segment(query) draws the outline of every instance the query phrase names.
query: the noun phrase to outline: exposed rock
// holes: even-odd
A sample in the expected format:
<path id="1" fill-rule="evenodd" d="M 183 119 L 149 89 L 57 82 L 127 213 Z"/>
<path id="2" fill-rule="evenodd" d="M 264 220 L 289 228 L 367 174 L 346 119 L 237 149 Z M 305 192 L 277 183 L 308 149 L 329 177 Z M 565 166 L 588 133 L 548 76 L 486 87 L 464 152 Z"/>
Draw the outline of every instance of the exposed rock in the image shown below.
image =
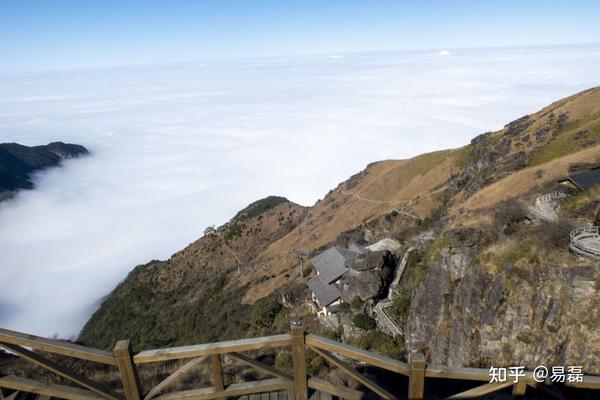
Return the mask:
<path id="1" fill-rule="evenodd" d="M 599 270 L 594 266 L 569 268 L 554 267 L 538 271 L 525 279 L 515 275 L 509 263 L 501 273 L 493 274 L 475 266 L 470 266 L 474 247 L 456 247 L 454 243 L 451 247 L 442 248 L 438 258 L 429 266 L 425 283 L 412 299 L 405 337 L 409 351 L 425 351 L 432 363 L 453 366 L 473 366 L 485 363 L 489 365 L 523 365 L 530 369 L 540 365 L 582 365 L 587 373 L 600 374 L 600 293 L 596 283 L 600 276 Z M 543 283 L 552 281 L 552 286 Z"/>
<path id="2" fill-rule="evenodd" d="M 342 300 L 348 302 L 356 297 L 360 297 L 363 301 L 375 298 L 382 297 L 387 286 L 387 281 L 392 276 L 391 272 L 395 266 L 395 260 L 392 254 L 388 250 L 383 251 L 367 252 L 351 262 L 348 270 L 342 278 L 341 284 L 342 290 Z"/>
<path id="3" fill-rule="evenodd" d="M 558 118 L 558 125 L 559 131 L 561 131 L 566 128 L 568 123 L 569 117 L 567 112 L 563 113 L 561 113 Z"/>
<path id="4" fill-rule="evenodd" d="M 547 126 L 537 130 L 535 136 L 536 134 L 536 141 L 539 143 L 544 141 L 550 132 L 550 128 Z"/>
<path id="5" fill-rule="evenodd" d="M 530 118 L 530 116 L 526 115 L 516 120 L 511 122 L 505 126 L 507 134 L 511 136 L 517 136 L 528 128 L 533 122 Z"/>
<path id="6" fill-rule="evenodd" d="M 358 297 L 364 301 L 378 297 L 381 293 L 384 287 L 381 277 L 380 277 L 371 271 L 361 271 L 363 272 L 349 270 L 349 272 L 342 280 L 342 300 L 349 303 L 356 297 Z"/>
<path id="7" fill-rule="evenodd" d="M 381 268 L 385 266 L 387 262 L 390 255 L 390 251 L 382 251 L 370 252 L 366 254 L 366 261 L 370 268 Z"/>
<path id="8" fill-rule="evenodd" d="M 525 167 L 526 163 L 527 156 L 525 152 L 521 151 L 512 155 L 508 157 L 504 163 L 506 172 L 505 173 L 507 174 L 515 170 L 521 169 L 521 168 Z"/>
<path id="9" fill-rule="evenodd" d="M 354 270 L 359 271 L 365 271 L 371 268 L 367 262 L 366 258 L 357 258 L 353 260 L 350 263 L 349 267 Z"/>
<path id="10" fill-rule="evenodd" d="M 588 137 L 589 135 L 589 131 L 587 130 L 584 130 L 576 132 L 574 136 L 575 140 L 580 140 Z"/>

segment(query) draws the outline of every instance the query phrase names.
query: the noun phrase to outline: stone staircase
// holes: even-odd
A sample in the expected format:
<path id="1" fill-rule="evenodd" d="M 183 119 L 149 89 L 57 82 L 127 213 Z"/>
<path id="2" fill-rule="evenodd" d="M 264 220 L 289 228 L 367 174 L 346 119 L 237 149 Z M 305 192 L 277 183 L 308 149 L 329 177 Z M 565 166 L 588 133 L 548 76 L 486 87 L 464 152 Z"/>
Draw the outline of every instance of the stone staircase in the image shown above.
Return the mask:
<path id="1" fill-rule="evenodd" d="M 378 303 L 374 308 L 374 316 L 379 327 L 387 333 L 394 337 L 403 335 L 403 331 L 401 327 L 396 324 L 390 317 L 386 309 L 392 305 L 394 296 L 396 295 L 396 288 L 402 277 L 406 268 L 409 254 L 416 249 L 411 245 L 405 252 L 395 272 L 394 278 L 388 291 L 388 297 L 384 300 Z"/>
<path id="2" fill-rule="evenodd" d="M 551 222 L 558 220 L 558 216 L 557 211 L 559 207 L 561 200 L 568 196 L 563 192 L 556 191 L 554 192 L 539 196 L 536 199 L 534 205 L 529 207 L 528 211 L 544 221 Z"/>

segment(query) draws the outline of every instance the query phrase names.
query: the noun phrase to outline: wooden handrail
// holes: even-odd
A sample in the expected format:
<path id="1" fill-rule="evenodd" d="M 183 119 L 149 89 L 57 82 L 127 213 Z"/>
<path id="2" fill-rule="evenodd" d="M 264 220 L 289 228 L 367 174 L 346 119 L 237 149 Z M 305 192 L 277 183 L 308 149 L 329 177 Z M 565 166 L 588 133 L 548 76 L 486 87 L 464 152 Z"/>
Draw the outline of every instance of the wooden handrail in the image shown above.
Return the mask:
<path id="1" fill-rule="evenodd" d="M 184 375 L 194 368 L 199 364 L 205 360 L 209 356 L 201 356 L 203 357 L 193 358 L 162 381 L 153 388 L 145 395 L 144 400 L 149 400 L 155 397 L 163 391 L 164 389 L 178 381 Z"/>
<path id="2" fill-rule="evenodd" d="M 93 392 L 97 395 L 105 399 L 112 400 L 117 400 L 117 397 L 103 388 L 98 384 L 74 372 L 51 360 L 47 359 L 35 352 L 33 352 L 21 346 L 3 343 L 0 343 L 0 347 L 4 348 L 14 353 L 32 363 L 36 365 L 52 372 L 60 376 L 65 379 L 80 385 Z"/>
<path id="3" fill-rule="evenodd" d="M 90 391 L 82 389 L 74 388 L 69 386 L 54 384 L 47 384 L 24 378 L 13 376 L 8 376 L 6 377 L 0 378 L 0 387 L 20 391 L 27 393 L 33 393 L 45 396 L 53 397 L 72 400 L 104 400 L 104 398 Z"/>
<path id="4" fill-rule="evenodd" d="M 337 396 L 341 399 L 356 400 L 362 400 L 366 395 L 362 392 L 357 390 L 342 386 L 334 385 L 322 379 L 314 377 L 310 377 L 308 380 L 308 387 L 313 389 L 331 394 Z"/>
<path id="5" fill-rule="evenodd" d="M 308 334 L 306 337 L 306 343 L 308 346 L 329 351 L 351 359 L 365 363 L 408 376 L 410 370 L 407 363 L 361 349 L 313 334 Z"/>
<path id="6" fill-rule="evenodd" d="M 44 351 L 96 362 L 109 365 L 116 365 L 116 360 L 113 354 L 109 352 L 101 350 L 65 342 L 45 338 L 27 334 L 8 330 L 0 328 L 0 342 L 29 347 L 35 350 Z"/>
<path id="7" fill-rule="evenodd" d="M 565 385 L 568 386 L 576 388 L 580 388 L 593 389 L 599 390 L 600 388 L 600 376 L 591 376 L 587 375 L 583 377 L 583 382 L 566 382 Z"/>
<path id="8" fill-rule="evenodd" d="M 138 375 L 138 371 L 133 362 L 131 345 L 129 340 L 121 340 L 116 343 L 113 351 L 116 359 L 119 375 L 123 386 L 123 390 L 126 400 L 140 400 L 142 396 L 142 392 L 140 380 Z"/>
<path id="9" fill-rule="evenodd" d="M 247 394 L 261 393 L 284 390 L 288 390 L 293 386 L 293 382 L 285 379 L 277 378 L 264 380 L 232 384 L 223 390 L 216 390 L 212 387 L 208 388 L 196 389 L 171 393 L 156 397 L 157 400 L 206 400 L 230 397 L 235 397 Z"/>
<path id="10" fill-rule="evenodd" d="M 272 336 L 243 339 L 197 345 L 183 346 L 178 347 L 143 351 L 133 357 L 135 364 L 139 364 L 197 357 L 207 355 L 220 354 L 269 348 L 288 346 L 291 344 L 291 336 L 286 334 Z"/>
<path id="11" fill-rule="evenodd" d="M 359 400 L 365 398 L 365 393 L 350 388 L 333 385 L 318 378 L 308 376 L 306 372 L 305 348 L 311 348 L 328 362 L 384 398 L 391 399 L 398 396 L 393 395 L 377 383 L 362 376 L 349 364 L 343 361 L 350 359 L 401 374 L 409 377 L 409 399 L 421 400 L 424 396 L 425 378 L 441 378 L 485 382 L 481 386 L 456 394 L 453 398 L 468 398 L 512 386 L 514 396 L 523 395 L 528 387 L 539 387 L 531 372 L 525 371 L 518 384 L 507 382 L 500 384 L 490 384 L 489 369 L 482 368 L 427 366 L 421 353 L 411 353 L 408 363 L 305 332 L 302 325 L 293 325 L 289 334 L 244 339 L 197 345 L 142 351 L 134 356 L 128 341 L 118 341 L 113 353 L 73 344 L 0 329 L 0 345 L 29 361 L 48 369 L 84 387 L 83 389 L 51 384 L 45 384 L 17 377 L 0 377 L 0 387 L 15 390 L 68 399 L 105 399 L 115 397 L 90 381 L 27 349 L 40 350 L 100 363 L 117 366 L 123 387 L 123 392 L 127 400 L 157 399 L 170 400 L 201 399 L 206 400 L 285 390 L 292 394 L 289 400 L 306 400 L 308 387 L 350 400 Z M 182 359 L 192 359 L 144 395 L 137 373 L 139 364 Z M 160 394 L 164 390 L 205 358 L 211 359 L 213 387 Z M 270 379 L 227 385 L 223 382 L 221 366 L 222 355 L 231 358 L 274 377 Z M 294 375 L 292 376 L 240 353 L 240 352 L 287 346 L 292 350 Z M 600 376 L 583 375 L 583 382 L 566 382 L 565 386 L 600 390 Z"/>

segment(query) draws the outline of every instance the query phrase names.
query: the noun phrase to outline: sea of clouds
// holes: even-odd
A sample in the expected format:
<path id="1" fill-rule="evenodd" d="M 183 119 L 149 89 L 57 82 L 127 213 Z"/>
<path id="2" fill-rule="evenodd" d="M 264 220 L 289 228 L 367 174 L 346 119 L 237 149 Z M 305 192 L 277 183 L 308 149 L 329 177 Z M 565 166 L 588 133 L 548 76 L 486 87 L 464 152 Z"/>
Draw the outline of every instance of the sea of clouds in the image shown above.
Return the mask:
<path id="1" fill-rule="evenodd" d="M 0 141 L 36 145 L 58 140 L 85 145 L 93 155 L 35 175 L 36 190 L 22 192 L 14 199 L 0 204 L 0 327 L 44 335 L 75 336 L 99 303 L 134 266 L 155 259 L 164 259 L 201 236 L 205 226 L 224 223 L 246 204 L 273 193 L 308 206 L 373 160 L 410 157 L 419 153 L 464 145 L 479 133 L 499 129 L 506 123 L 562 97 L 600 84 L 600 45 L 573 46 L 351 54 L 136 67 L 0 76 Z"/>

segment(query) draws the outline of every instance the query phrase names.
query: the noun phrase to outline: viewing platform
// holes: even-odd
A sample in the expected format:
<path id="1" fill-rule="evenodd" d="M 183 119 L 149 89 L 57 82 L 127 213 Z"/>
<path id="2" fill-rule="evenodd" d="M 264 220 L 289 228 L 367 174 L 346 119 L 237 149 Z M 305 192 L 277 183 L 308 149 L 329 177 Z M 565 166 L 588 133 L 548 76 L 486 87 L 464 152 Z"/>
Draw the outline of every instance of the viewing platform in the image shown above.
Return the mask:
<path id="1" fill-rule="evenodd" d="M 0 376 L 0 400 L 16 400 L 24 393 L 37 395 L 39 399 L 56 398 L 78 400 L 84 399 L 167 400 L 239 398 L 245 400 L 322 400 L 341 399 L 355 400 L 377 398 L 388 400 L 405 399 L 415 400 L 423 399 L 427 392 L 429 378 L 454 380 L 447 388 L 461 388 L 467 380 L 473 383 L 469 388 L 446 398 L 453 399 L 469 399 L 500 391 L 512 390 L 513 397 L 523 397 L 530 388 L 541 388 L 547 384 L 538 382 L 532 372 L 524 371 L 517 383 L 510 381 L 490 383 L 490 370 L 483 368 L 458 368 L 427 365 L 423 353 L 411 353 L 407 363 L 306 332 L 300 323 L 292 323 L 290 332 L 285 334 L 179 347 L 148 350 L 134 353 L 128 340 L 118 341 L 112 352 L 6 330 L 0 328 L 0 347 L 30 363 L 42 368 L 61 378 L 57 383 L 45 383 L 19 376 Z M 97 364 L 100 370 L 114 369 L 118 377 L 117 388 L 108 388 L 104 382 L 98 382 L 56 362 L 55 355 Z M 352 387 L 333 384 L 307 373 L 307 350 L 316 353 L 330 366 L 357 383 Z M 291 373 L 257 360 L 251 354 L 257 350 L 287 348 L 292 354 Z M 143 384 L 140 373 L 145 366 L 182 360 L 181 366 L 157 384 L 149 386 Z M 173 390 L 173 386 L 194 368 L 204 362 L 208 363 L 210 386 L 183 390 Z M 224 382 L 224 358 L 229 361 L 241 364 L 268 378 L 249 381 Z M 583 375 L 579 382 L 565 382 L 566 387 L 600 390 L 600 377 Z M 364 375 L 358 370 L 368 366 L 371 372 L 376 369 L 389 378 L 375 380 Z M 52 353 L 49 357 L 39 353 Z M 200 379 L 194 375 L 193 383 Z M 67 386 L 68 381 L 77 386 Z"/>

